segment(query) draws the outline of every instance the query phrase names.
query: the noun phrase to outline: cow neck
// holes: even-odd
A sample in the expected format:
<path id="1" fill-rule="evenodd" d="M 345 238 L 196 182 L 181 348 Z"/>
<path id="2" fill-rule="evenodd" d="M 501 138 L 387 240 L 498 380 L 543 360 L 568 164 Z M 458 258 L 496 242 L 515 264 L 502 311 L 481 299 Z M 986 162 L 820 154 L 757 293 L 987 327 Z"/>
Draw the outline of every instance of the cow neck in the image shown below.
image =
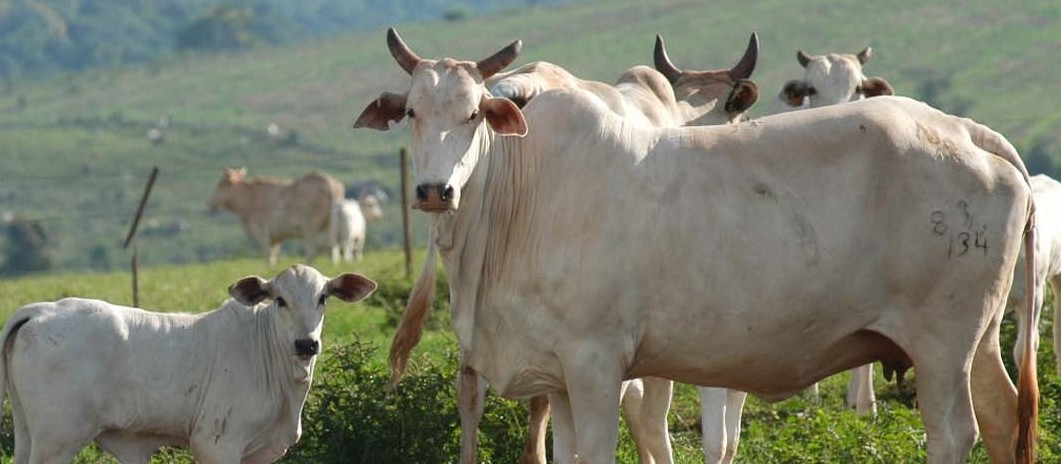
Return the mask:
<path id="1" fill-rule="evenodd" d="M 523 138 L 496 134 L 485 122 L 479 128 L 469 150 L 476 150 L 478 161 L 468 181 L 462 188 L 460 206 L 456 213 L 435 215 L 433 231 L 446 272 L 450 289 L 451 323 L 463 350 L 470 351 L 474 346 L 474 325 L 476 309 L 483 303 L 486 291 L 497 284 L 511 249 L 509 245 L 516 242 L 527 228 L 517 226 L 530 199 L 527 181 L 533 177 L 533 169 L 524 165 L 528 157 L 522 156 Z"/>
<path id="2" fill-rule="evenodd" d="M 255 331 L 250 347 L 252 380 L 253 384 L 263 389 L 269 397 L 269 402 L 263 404 L 279 405 L 276 418 L 283 425 L 276 428 L 265 442 L 271 445 L 283 444 L 285 448 L 293 444 L 301 431 L 301 411 L 309 390 L 315 359 L 311 360 L 306 371 L 293 365 L 295 357 L 293 348 L 283 341 L 277 321 L 279 310 L 274 302 L 267 306 L 254 309 L 256 315 L 254 319 Z M 302 379 L 297 378 L 298 373 L 305 373 L 306 377 Z"/>

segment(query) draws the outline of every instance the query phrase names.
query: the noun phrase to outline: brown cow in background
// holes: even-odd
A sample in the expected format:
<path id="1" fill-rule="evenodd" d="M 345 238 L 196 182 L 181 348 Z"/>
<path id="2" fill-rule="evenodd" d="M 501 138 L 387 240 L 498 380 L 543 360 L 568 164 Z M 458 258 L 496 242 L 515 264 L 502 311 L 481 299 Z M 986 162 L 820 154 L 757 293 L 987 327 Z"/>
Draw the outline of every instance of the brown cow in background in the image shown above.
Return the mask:
<path id="1" fill-rule="evenodd" d="M 222 209 L 237 215 L 246 233 L 266 251 L 269 264 L 276 265 L 280 243 L 285 240 L 299 238 L 304 240 L 307 261 L 311 261 L 318 253 L 318 245 L 335 243 L 328 237 L 333 215 L 333 206 L 344 199 L 344 189 L 341 183 L 329 175 L 319 172 L 312 172 L 293 180 L 262 178 L 246 178 L 246 168 L 225 170 L 209 203 L 211 209 Z"/>

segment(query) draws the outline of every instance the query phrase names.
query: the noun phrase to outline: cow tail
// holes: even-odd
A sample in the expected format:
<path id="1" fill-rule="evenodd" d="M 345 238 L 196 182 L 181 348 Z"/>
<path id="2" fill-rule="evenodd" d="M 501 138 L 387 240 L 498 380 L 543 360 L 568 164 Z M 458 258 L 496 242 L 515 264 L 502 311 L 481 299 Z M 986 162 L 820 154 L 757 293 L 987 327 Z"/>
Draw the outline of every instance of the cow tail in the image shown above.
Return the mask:
<path id="1" fill-rule="evenodd" d="M 4 399 L 4 395 L 8 392 L 8 365 L 11 346 L 18 331 L 24 324 L 30 321 L 35 314 L 32 310 L 21 309 L 10 317 L 3 327 L 3 331 L 0 335 L 0 365 L 0 405 L 2 405 Z M 13 399 L 12 412 L 14 413 L 15 406 Z M 12 389 L 12 397 L 14 393 Z"/>
<path id="2" fill-rule="evenodd" d="M 434 300 L 437 276 L 436 251 L 432 232 L 429 236 L 427 252 L 423 269 L 414 286 L 409 298 L 405 312 L 399 324 L 391 345 L 389 359 L 391 370 L 391 377 L 387 388 L 392 388 L 399 382 L 405 371 L 412 350 L 419 342 L 422 336 L 424 325 L 429 314 Z"/>
<path id="3" fill-rule="evenodd" d="M 1017 464 L 1033 464 L 1035 460 L 1035 448 L 1037 440 L 1037 429 L 1039 402 L 1039 388 L 1037 380 L 1037 356 L 1033 340 L 1034 331 L 1038 330 L 1038 319 L 1034 317 L 1036 313 L 1034 305 L 1039 299 L 1035 292 L 1041 291 L 1035 283 L 1035 267 L 1036 215 L 1034 201 L 1029 199 L 1028 212 L 1026 219 L 1024 234 L 1026 302 L 1024 319 L 1028 321 L 1023 328 L 1024 343 L 1017 384 L 1018 396 L 1017 402 L 1018 425 L 1015 455 Z M 974 143 L 981 148 L 1007 161 L 1021 173 L 1028 187 L 1029 197 L 1032 193 L 1029 173 L 1019 153 L 1004 136 L 984 126 L 965 119 Z"/>

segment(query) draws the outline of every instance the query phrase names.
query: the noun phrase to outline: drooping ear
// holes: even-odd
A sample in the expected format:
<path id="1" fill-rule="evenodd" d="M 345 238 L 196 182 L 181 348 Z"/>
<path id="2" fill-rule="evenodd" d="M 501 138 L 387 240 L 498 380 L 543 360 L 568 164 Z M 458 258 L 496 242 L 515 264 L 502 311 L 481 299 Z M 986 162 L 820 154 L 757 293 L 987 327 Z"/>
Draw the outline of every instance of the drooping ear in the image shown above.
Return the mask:
<path id="1" fill-rule="evenodd" d="M 803 105 L 803 100 L 809 93 L 810 86 L 805 81 L 799 80 L 791 80 L 784 85 L 781 91 L 781 97 L 788 105 L 796 107 Z"/>
<path id="2" fill-rule="evenodd" d="M 753 81 L 745 79 L 738 79 L 736 84 L 728 97 L 724 107 L 727 113 L 737 113 L 744 112 L 756 102 L 759 94 L 757 86 Z"/>
<path id="3" fill-rule="evenodd" d="M 267 281 L 257 276 L 249 276 L 239 280 L 228 289 L 229 295 L 240 303 L 247 306 L 253 306 L 263 301 L 267 298 L 271 297 L 271 290 Z"/>
<path id="4" fill-rule="evenodd" d="M 894 91 L 890 84 L 885 79 L 878 77 L 871 77 L 865 79 L 862 84 L 863 94 L 867 98 L 884 95 L 894 95 Z"/>
<path id="5" fill-rule="evenodd" d="M 352 303 L 362 300 L 371 294 L 378 287 L 376 282 L 360 274 L 352 273 L 345 273 L 330 280 L 326 287 L 326 291 L 329 296 L 334 296 L 344 301 Z"/>
<path id="6" fill-rule="evenodd" d="M 526 136 L 528 129 L 522 113 L 515 103 L 505 98 L 490 97 L 482 100 L 480 104 L 480 108 L 486 120 L 494 131 L 501 135 L 507 135 Z"/>
<path id="7" fill-rule="evenodd" d="M 389 121 L 399 122 L 405 115 L 406 96 L 403 94 L 398 94 L 383 92 L 381 96 L 368 105 L 353 124 L 353 128 L 358 128 L 365 127 L 383 131 L 389 130 Z"/>

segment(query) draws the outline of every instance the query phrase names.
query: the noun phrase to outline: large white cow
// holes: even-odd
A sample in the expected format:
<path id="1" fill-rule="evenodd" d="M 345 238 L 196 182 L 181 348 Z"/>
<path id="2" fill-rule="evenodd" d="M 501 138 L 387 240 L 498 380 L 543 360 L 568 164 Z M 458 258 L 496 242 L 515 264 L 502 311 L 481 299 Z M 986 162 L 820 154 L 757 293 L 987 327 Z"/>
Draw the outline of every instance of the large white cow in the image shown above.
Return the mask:
<path id="1" fill-rule="evenodd" d="M 650 376 L 743 390 L 771 400 L 787 398 L 828 375 L 877 360 L 894 367 L 914 366 L 930 464 L 956 463 L 966 459 L 979 430 L 995 463 L 1033 463 L 1037 406 L 1034 350 L 1026 349 L 1016 390 L 1002 365 L 997 332 L 1023 235 L 1026 253 L 1034 256 L 1033 204 L 1026 171 L 1015 149 L 999 134 L 969 120 L 950 116 L 910 99 L 887 97 L 770 117 L 747 123 L 709 127 L 657 128 L 622 120 L 588 91 L 564 90 L 542 93 L 521 110 L 509 100 L 491 96 L 482 83 L 516 56 L 519 42 L 480 62 L 421 59 L 390 29 L 387 42 L 399 65 L 413 77 L 404 94 L 385 93 L 362 112 L 354 126 L 388 130 L 388 123 L 409 116 L 419 209 L 432 214 L 433 239 L 448 276 L 453 327 L 462 351 L 462 377 L 484 377 L 503 397 L 524 397 L 549 393 L 555 416 L 569 418 L 574 452 L 566 462 L 614 463 L 622 379 Z M 422 328 L 422 316 L 404 320 L 392 346 L 392 369 L 399 374 Z M 418 316 L 429 301 L 419 279 L 407 311 Z"/>
<path id="2" fill-rule="evenodd" d="M 489 78 L 484 82 L 493 95 L 508 98 L 521 107 L 542 92 L 561 89 L 584 89 L 599 97 L 612 111 L 628 120 L 660 127 L 670 127 L 735 123 L 758 98 L 758 88 L 750 79 L 756 65 L 759 46 L 757 34 L 752 33 L 742 58 L 733 68 L 711 71 L 684 70 L 676 66 L 668 56 L 662 36 L 656 35 L 654 54 L 655 69 L 637 65 L 623 73 L 614 85 L 578 78 L 562 67 L 546 62 L 534 62 Z M 673 460 L 667 418 L 672 391 L 672 382 L 663 379 L 650 378 L 632 380 L 623 385 L 623 413 L 638 448 L 640 462 L 644 464 L 670 464 Z M 726 403 L 716 404 L 715 398 L 720 393 L 725 400 L 727 390 L 701 387 L 705 455 L 708 463 L 721 462 L 728 449 L 735 451 L 739 428 L 740 409 L 736 409 L 736 420 L 730 412 L 729 422 L 737 424 L 738 431 L 727 439 L 727 429 L 712 425 L 723 423 L 727 416 Z M 531 401 L 529 434 L 521 464 L 545 464 L 545 424 L 548 412 L 548 400 Z M 464 436 L 461 463 L 477 463 L 474 454 L 474 437 Z M 476 427 L 477 411 L 461 411 L 465 416 L 463 432 Z M 571 444 L 571 440 L 554 433 L 558 445 Z M 561 455 L 569 452 L 562 446 L 553 446 L 554 454 Z M 743 400 L 743 392 L 732 392 L 737 395 Z"/>
<path id="3" fill-rule="evenodd" d="M 358 274 L 345 274 L 330 280 L 311 267 L 296 265 L 282 271 L 270 282 L 256 276 L 243 278 L 228 289 L 232 298 L 218 310 L 198 315 L 156 313 L 95 300 L 72 298 L 23 306 L 8 319 L 2 331 L 4 354 L 0 369 L 0 384 L 5 385 L 14 411 L 15 463 L 67 463 L 92 439 L 124 463 L 147 463 L 160 446 L 189 446 L 197 461 L 207 463 L 270 463 L 282 456 L 301 434 L 301 411 L 310 386 L 321 335 L 326 298 L 333 296 L 348 302 L 360 301 L 376 288 L 376 282 Z"/>
<path id="4" fill-rule="evenodd" d="M 208 204 L 212 210 L 225 210 L 237 215 L 245 232 L 266 252 L 268 262 L 271 266 L 276 264 L 280 246 L 283 241 L 291 239 L 302 239 L 305 246 L 306 261 L 312 261 L 318 253 L 317 247 L 324 244 L 332 247 L 332 257 L 337 255 L 335 242 L 330 235 L 335 212 L 334 206 L 344 199 L 344 190 L 342 184 L 332 177 L 322 172 L 311 172 L 293 180 L 264 178 L 247 178 L 245 169 L 225 169 Z"/>
<path id="5" fill-rule="evenodd" d="M 1007 310 L 1015 311 L 1018 319 L 1018 337 L 1014 349 L 1014 355 L 1018 362 L 1023 353 L 1025 325 L 1031 323 L 1031 330 L 1026 331 L 1034 335 L 1031 344 L 1038 349 L 1038 325 L 1045 287 L 1049 284 L 1055 294 L 1053 301 L 1054 321 L 1061 321 L 1061 183 L 1046 175 L 1037 175 L 1030 178 L 1037 208 L 1036 219 L 1037 238 L 1035 256 L 1035 272 L 1034 282 L 1036 299 L 1034 303 L 1035 312 L 1031 321 L 1025 318 L 1023 313 L 1017 310 L 1026 298 L 1025 277 L 1022 273 L 1015 273 L 1014 282 L 1007 305 Z M 1061 375 L 1061 322 L 1054 322 L 1053 333 L 1056 371 Z"/>
<path id="6" fill-rule="evenodd" d="M 333 206 L 333 220 L 331 225 L 334 229 L 330 232 L 333 243 L 337 245 L 332 247 L 332 262 L 338 262 L 340 258 L 348 262 L 362 259 L 367 232 L 367 225 L 382 218 L 384 214 L 377 197 L 371 194 L 366 194 L 358 200 L 344 199 Z"/>

